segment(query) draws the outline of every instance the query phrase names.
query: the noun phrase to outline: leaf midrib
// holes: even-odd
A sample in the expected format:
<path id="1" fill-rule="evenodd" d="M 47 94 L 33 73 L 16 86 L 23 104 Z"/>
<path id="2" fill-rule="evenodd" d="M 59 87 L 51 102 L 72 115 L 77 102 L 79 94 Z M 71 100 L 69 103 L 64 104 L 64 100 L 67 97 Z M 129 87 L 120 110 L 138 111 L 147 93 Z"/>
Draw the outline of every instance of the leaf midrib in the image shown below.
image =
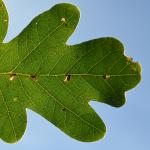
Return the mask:
<path id="1" fill-rule="evenodd" d="M 85 122 L 85 123 L 93 128 L 94 128 L 99 131 L 99 129 L 88 122 L 82 118 L 77 114 L 75 113 L 63 104 L 54 96 L 46 89 L 38 82 L 34 81 L 34 83 L 40 87 L 51 97 L 60 105 L 62 105 L 69 111 L 76 116 L 82 121 Z M 37 76 L 41 77 L 55 77 L 64 76 L 67 74 L 41 74 Z M 103 77 L 103 75 L 89 74 L 71 74 L 69 75 L 76 76 L 92 76 L 99 77 Z M 138 75 L 136 74 L 123 74 L 121 75 L 110 75 L 110 77 L 113 76 L 113 77 L 122 76 L 129 76 Z M 15 72 L 16 76 L 20 76 L 29 77 L 32 75 L 28 74 L 20 73 L 16 73 Z M 6 72 L 4 73 L 0 73 L 0 76 L 7 76 L 5 75 L 9 76 L 13 73 L 10 72 Z M 13 121 L 12 123 L 10 116 L 9 118 L 11 122 L 12 126 L 12 127 L 14 134 L 15 135 L 15 130 L 13 126 Z M 16 136 L 16 141 L 17 139 L 16 135 L 15 138 Z"/>
<path id="2" fill-rule="evenodd" d="M 69 74 L 37 74 L 37 77 L 55 77 L 64 76 L 64 77 L 68 75 L 75 76 L 86 76 L 89 77 L 87 76 L 100 77 L 104 77 L 102 76 L 107 75 L 105 74 L 94 74 L 88 73 L 90 74 L 86 73 L 80 73 L 78 74 L 73 73 Z M 18 76 L 30 77 L 34 74 L 30 73 L 32 74 L 27 73 L 29 74 L 25 73 L 15 72 L 3 72 L 5 73 L 0 73 L 0 76 L 9 76 L 13 74 L 16 74 L 14 75 Z M 133 74 L 107 74 L 108 75 L 110 77 L 116 77 L 131 76 L 135 76 L 139 74 L 137 73 L 138 74 L 135 73 Z M 36 77 L 36 74 L 35 75 Z"/>

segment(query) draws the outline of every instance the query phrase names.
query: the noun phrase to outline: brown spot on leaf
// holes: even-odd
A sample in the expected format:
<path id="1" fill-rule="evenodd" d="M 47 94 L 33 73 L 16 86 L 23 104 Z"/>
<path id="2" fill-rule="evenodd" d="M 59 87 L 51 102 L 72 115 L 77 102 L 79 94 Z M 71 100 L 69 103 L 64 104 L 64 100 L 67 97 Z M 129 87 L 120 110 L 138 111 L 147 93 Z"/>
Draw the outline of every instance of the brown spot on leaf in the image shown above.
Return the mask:
<path id="1" fill-rule="evenodd" d="M 14 80 L 14 79 L 16 76 L 15 72 L 14 74 L 13 72 L 11 75 L 10 73 L 9 79 L 10 81 Z"/>
<path id="2" fill-rule="evenodd" d="M 102 76 L 104 80 L 108 80 L 110 77 L 110 75 L 104 75 Z"/>
<path id="3" fill-rule="evenodd" d="M 66 18 L 64 17 L 63 18 L 62 16 L 61 21 L 66 27 L 67 23 Z"/>
<path id="4" fill-rule="evenodd" d="M 66 111 L 66 108 L 64 107 L 60 110 L 65 111 Z"/>
<path id="5" fill-rule="evenodd" d="M 133 58 L 131 57 L 127 57 L 128 62 L 129 61 L 133 61 Z"/>
<path id="6" fill-rule="evenodd" d="M 37 81 L 38 79 L 37 75 L 30 75 L 30 77 L 33 81 Z"/>
<path id="7" fill-rule="evenodd" d="M 66 75 L 64 79 L 64 82 L 67 82 L 71 80 L 71 75 Z"/>

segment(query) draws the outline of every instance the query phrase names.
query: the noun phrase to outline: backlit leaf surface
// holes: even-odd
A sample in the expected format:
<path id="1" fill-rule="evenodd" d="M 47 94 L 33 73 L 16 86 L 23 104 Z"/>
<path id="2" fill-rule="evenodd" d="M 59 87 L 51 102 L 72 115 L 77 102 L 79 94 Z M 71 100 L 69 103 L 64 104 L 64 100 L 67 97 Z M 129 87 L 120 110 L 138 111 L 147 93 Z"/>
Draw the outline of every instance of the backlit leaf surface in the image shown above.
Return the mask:
<path id="1" fill-rule="evenodd" d="M 25 132 L 27 122 L 26 109 L 27 108 L 34 111 L 42 116 L 61 130 L 70 136 L 81 141 L 95 141 L 103 137 L 106 131 L 105 125 L 102 120 L 90 106 L 88 102 L 92 100 L 108 104 L 115 107 L 122 106 L 125 102 L 125 91 L 135 87 L 140 80 L 140 65 L 132 61 L 132 59 L 124 55 L 124 49 L 122 44 L 117 39 L 109 37 L 96 39 L 75 45 L 67 45 L 66 42 L 74 31 L 79 20 L 80 15 L 78 8 L 70 4 L 58 4 L 49 10 L 36 17 L 17 37 L 8 43 L 2 43 L 7 31 L 8 21 L 8 17 L 6 9 L 2 1 L 0 0 L 0 138 L 9 143 L 17 142 Z"/>

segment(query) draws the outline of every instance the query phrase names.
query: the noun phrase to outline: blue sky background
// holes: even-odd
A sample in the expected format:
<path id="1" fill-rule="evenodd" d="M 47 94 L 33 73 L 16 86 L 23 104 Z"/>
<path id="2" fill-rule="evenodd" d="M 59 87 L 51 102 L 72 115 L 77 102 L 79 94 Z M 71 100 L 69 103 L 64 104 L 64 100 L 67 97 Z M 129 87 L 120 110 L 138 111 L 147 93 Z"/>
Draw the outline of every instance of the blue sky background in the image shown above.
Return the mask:
<path id="1" fill-rule="evenodd" d="M 80 22 L 75 32 L 68 41 L 69 44 L 73 44 L 92 39 L 107 36 L 111 36 L 119 38 L 125 45 L 125 53 L 141 63 L 143 70 L 141 83 L 134 89 L 126 93 L 127 103 L 122 107 L 117 109 L 100 103 L 92 102 L 90 104 L 102 118 L 106 124 L 107 128 L 107 133 L 104 139 L 93 143 L 83 143 L 70 138 L 40 116 L 28 110 L 28 126 L 22 140 L 18 143 L 13 145 L 7 144 L 0 140 L 0 150 L 51 150 L 84 150 L 82 149 L 91 150 L 139 150 L 150 150 L 150 101 L 149 97 L 150 89 L 150 0 L 77 0 L 4 0 L 9 12 L 10 20 L 8 33 L 5 41 L 8 41 L 15 37 L 32 19 L 40 13 L 48 9 L 57 3 L 64 2 L 70 2 L 80 7 L 81 13 L 81 17 Z"/>

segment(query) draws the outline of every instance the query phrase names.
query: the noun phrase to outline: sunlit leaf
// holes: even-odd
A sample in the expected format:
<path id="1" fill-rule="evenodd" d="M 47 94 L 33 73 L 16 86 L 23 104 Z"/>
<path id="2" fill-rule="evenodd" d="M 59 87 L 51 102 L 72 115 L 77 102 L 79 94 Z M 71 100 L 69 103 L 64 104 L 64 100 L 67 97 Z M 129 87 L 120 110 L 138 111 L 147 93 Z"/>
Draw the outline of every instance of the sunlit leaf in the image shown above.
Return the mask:
<path id="1" fill-rule="evenodd" d="M 9 143 L 17 142 L 25 132 L 27 122 L 26 109 L 27 108 L 34 111 L 42 116 L 61 130 L 70 136 L 81 141 L 95 141 L 102 138 L 106 132 L 106 128 L 102 120 L 91 107 L 88 102 L 92 100 L 108 104 L 115 107 L 122 106 L 125 102 L 125 91 L 135 87 L 140 80 L 140 65 L 132 61 L 132 59 L 124 55 L 124 49 L 122 44 L 117 39 L 109 37 L 92 40 L 75 45 L 67 45 L 66 42 L 74 31 L 79 20 L 80 15 L 78 8 L 70 4 L 58 4 L 49 10 L 36 17 L 17 37 L 8 43 L 2 43 L 7 31 L 8 17 L 5 7 L 2 1 L 0 0 L 0 85 L 0 138 Z"/>

